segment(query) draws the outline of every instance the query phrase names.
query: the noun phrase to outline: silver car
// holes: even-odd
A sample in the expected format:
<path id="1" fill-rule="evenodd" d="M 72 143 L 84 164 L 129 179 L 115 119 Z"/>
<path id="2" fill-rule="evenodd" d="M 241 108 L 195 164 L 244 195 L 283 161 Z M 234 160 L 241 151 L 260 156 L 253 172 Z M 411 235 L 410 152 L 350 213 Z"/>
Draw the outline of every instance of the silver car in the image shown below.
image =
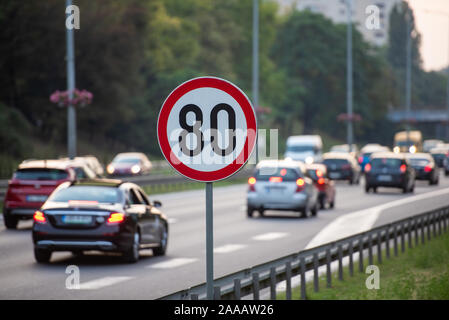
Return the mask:
<path id="1" fill-rule="evenodd" d="M 247 216 L 252 217 L 256 209 L 262 217 L 265 210 L 275 210 L 298 211 L 301 217 L 316 216 L 318 209 L 318 205 L 317 198 L 318 192 L 311 179 L 306 176 L 306 168 L 302 162 L 283 160 L 267 160 L 259 162 L 254 173 L 248 180 L 249 188 L 247 194 Z"/>

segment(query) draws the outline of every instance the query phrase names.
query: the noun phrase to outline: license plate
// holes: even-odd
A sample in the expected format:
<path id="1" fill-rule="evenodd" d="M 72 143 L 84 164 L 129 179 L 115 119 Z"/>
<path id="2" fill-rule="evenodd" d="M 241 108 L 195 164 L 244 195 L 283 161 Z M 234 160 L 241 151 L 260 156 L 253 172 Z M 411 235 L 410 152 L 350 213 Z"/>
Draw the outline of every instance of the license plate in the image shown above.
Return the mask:
<path id="1" fill-rule="evenodd" d="M 331 172 L 330 174 L 329 172 L 329 177 L 332 179 L 337 179 L 341 177 L 341 174 L 337 172 Z"/>
<path id="2" fill-rule="evenodd" d="M 92 221 L 92 217 L 90 216 L 79 216 L 65 215 L 67 216 L 63 216 L 62 219 L 63 223 L 70 224 L 90 224 Z"/>
<path id="3" fill-rule="evenodd" d="M 389 175 L 379 175 L 378 177 L 378 181 L 382 181 L 387 182 L 392 181 L 392 177 Z"/>
<path id="4" fill-rule="evenodd" d="M 29 202 L 45 202 L 47 200 L 47 196 L 45 195 L 29 195 L 26 197 L 26 201 Z"/>
<path id="5" fill-rule="evenodd" d="M 267 194 L 268 193 L 284 193 L 282 192 L 286 189 L 282 187 L 283 188 L 277 187 L 267 187 L 265 189 Z"/>

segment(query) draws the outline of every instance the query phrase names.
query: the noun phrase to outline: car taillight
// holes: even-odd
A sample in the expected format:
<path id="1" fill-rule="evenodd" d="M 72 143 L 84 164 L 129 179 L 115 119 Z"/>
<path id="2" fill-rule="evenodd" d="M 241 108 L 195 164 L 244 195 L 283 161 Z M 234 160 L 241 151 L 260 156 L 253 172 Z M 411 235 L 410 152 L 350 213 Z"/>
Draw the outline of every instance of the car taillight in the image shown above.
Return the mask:
<path id="1" fill-rule="evenodd" d="M 35 214 L 34 212 L 33 218 L 34 222 L 40 223 L 42 224 L 46 223 L 46 218 L 43 212 L 39 211 L 35 211 Z"/>
<path id="2" fill-rule="evenodd" d="M 296 181 L 296 183 L 297 187 L 296 192 L 300 192 L 304 190 L 305 184 L 305 183 L 304 179 L 300 178 L 299 177 Z"/>
<path id="3" fill-rule="evenodd" d="M 371 168 L 371 166 L 368 162 L 368 164 L 366 164 L 364 169 L 366 173 L 367 172 L 370 172 Z"/>
<path id="4" fill-rule="evenodd" d="M 405 164 L 402 164 L 400 167 L 400 171 L 401 173 L 405 173 L 407 168 Z"/>
<path id="5" fill-rule="evenodd" d="M 118 224 L 124 221 L 125 219 L 125 215 L 123 213 L 119 213 L 113 212 L 113 214 L 112 212 L 107 220 L 107 223 L 110 224 Z"/>
<path id="6" fill-rule="evenodd" d="M 361 164 L 363 162 L 363 158 L 361 155 L 358 159 L 359 164 Z"/>
<path id="7" fill-rule="evenodd" d="M 320 185 L 324 185 L 325 181 L 324 178 L 319 178 L 318 181 L 319 186 Z"/>
<path id="8" fill-rule="evenodd" d="M 254 192 L 255 190 L 255 188 L 256 178 L 252 177 L 251 176 L 248 180 L 249 187 L 249 191 L 250 191 Z"/>
<path id="9" fill-rule="evenodd" d="M 283 181 L 282 177 L 270 177 L 269 180 L 269 182 L 272 182 L 276 183 L 281 182 Z"/>
<path id="10" fill-rule="evenodd" d="M 424 169 L 425 172 L 431 172 L 432 171 L 432 167 L 430 165 L 426 165 Z"/>
<path id="11" fill-rule="evenodd" d="M 316 176 L 318 177 L 322 177 L 323 175 L 322 171 L 320 170 L 316 170 Z"/>

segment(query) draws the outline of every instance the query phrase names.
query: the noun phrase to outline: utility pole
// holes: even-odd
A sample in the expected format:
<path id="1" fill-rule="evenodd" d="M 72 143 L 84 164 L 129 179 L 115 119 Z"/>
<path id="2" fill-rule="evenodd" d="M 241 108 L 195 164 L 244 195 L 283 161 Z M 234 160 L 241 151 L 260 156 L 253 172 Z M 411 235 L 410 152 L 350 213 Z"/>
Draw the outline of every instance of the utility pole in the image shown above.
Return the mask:
<path id="1" fill-rule="evenodd" d="M 406 29 L 406 90 L 405 94 L 406 102 L 406 122 L 407 142 L 407 146 L 410 142 L 410 120 L 411 98 L 411 71 L 412 65 L 411 67 L 412 50 L 411 43 L 412 45 L 411 36 L 411 21 L 410 10 L 405 11 Z"/>
<path id="2" fill-rule="evenodd" d="M 352 54 L 352 0 L 346 0 L 347 8 L 347 141 L 350 153 L 352 151 L 353 139 L 353 85 Z"/>
<path id="3" fill-rule="evenodd" d="M 74 32 L 73 28 L 66 28 L 66 39 L 67 61 L 67 88 L 69 96 L 69 104 L 67 108 L 67 132 L 68 154 L 68 158 L 73 159 L 76 155 L 76 111 L 74 106 L 72 103 L 75 86 L 75 68 L 74 45 Z M 72 5 L 72 0 L 66 0 L 66 8 Z M 66 18 L 68 18 L 70 14 L 66 12 Z"/>
<path id="4" fill-rule="evenodd" d="M 253 0 L 253 60 L 252 88 L 253 96 L 253 102 L 254 110 L 256 117 L 257 122 L 257 110 L 259 103 L 259 42 L 259 0 Z M 258 140 L 258 134 L 256 131 L 256 147 L 255 145 L 256 153 L 256 163 L 260 162 L 259 161 Z"/>

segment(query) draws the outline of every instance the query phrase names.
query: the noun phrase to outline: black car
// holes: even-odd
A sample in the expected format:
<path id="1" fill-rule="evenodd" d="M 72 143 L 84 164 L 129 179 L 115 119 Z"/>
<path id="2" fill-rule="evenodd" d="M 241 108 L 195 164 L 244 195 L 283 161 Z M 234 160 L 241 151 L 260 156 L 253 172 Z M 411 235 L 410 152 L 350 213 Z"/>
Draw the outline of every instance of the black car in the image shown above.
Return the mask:
<path id="1" fill-rule="evenodd" d="M 445 168 L 448 162 L 449 150 L 445 148 L 434 148 L 433 150 L 432 148 L 430 153 L 438 167 L 441 168 Z"/>
<path id="2" fill-rule="evenodd" d="M 368 193 L 372 188 L 375 193 L 378 187 L 388 187 L 401 188 L 405 193 L 414 191 L 415 183 L 415 171 L 405 155 L 389 152 L 387 153 L 376 153 L 372 155 L 369 163 L 365 167 L 365 191 Z"/>
<path id="3" fill-rule="evenodd" d="M 35 212 L 32 236 L 36 261 L 42 263 L 50 261 L 53 251 L 71 251 L 76 254 L 88 250 L 94 250 L 116 252 L 121 252 L 125 261 L 134 262 L 138 261 L 140 249 L 151 248 L 154 255 L 164 255 L 166 251 L 168 238 L 168 224 L 167 219 L 159 210 L 161 203 L 157 201 L 151 203 L 142 189 L 135 184 L 118 180 L 102 179 L 95 180 L 68 182 L 61 184 L 51 195 L 41 208 Z"/>
<path id="4" fill-rule="evenodd" d="M 326 166 L 327 170 L 328 177 L 333 180 L 347 180 L 351 184 L 358 184 L 360 180 L 361 170 L 359 165 L 354 157 L 348 153 L 344 153 L 331 152 L 323 154 L 323 164 Z"/>
<path id="5" fill-rule="evenodd" d="M 411 165 L 415 169 L 416 179 L 419 180 L 427 180 L 430 185 L 435 185 L 439 183 L 439 169 L 434 160 L 433 157 L 426 153 L 417 153 L 415 154 L 408 154 L 407 157 Z"/>

